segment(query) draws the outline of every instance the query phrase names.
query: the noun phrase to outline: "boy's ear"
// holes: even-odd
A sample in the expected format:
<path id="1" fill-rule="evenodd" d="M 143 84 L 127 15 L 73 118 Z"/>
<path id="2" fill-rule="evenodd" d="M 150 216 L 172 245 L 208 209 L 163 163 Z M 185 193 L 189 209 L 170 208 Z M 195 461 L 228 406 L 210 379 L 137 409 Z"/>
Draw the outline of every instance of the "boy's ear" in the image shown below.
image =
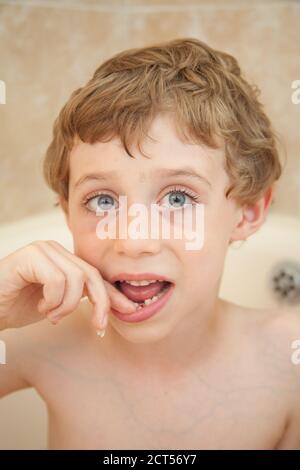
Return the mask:
<path id="1" fill-rule="evenodd" d="M 241 240 L 246 240 L 251 234 L 255 233 L 264 222 L 269 208 L 271 204 L 273 196 L 273 187 L 270 187 L 258 201 L 250 205 L 245 205 L 240 208 L 239 212 L 241 216 L 238 223 L 235 227 L 233 231 L 231 236 L 230 241 Z"/>

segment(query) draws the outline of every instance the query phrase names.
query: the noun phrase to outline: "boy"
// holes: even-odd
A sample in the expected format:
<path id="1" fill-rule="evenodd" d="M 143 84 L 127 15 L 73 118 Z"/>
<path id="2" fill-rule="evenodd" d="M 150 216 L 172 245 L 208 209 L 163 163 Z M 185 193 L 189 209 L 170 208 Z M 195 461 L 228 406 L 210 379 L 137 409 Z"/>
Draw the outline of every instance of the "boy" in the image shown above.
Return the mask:
<path id="1" fill-rule="evenodd" d="M 55 121 L 53 138 L 45 159 L 44 173 L 47 183 L 57 193 L 74 241 L 74 254 L 54 241 L 37 241 L 12 253 L 0 261 L 0 315 L 1 337 L 6 343 L 8 354 L 7 364 L 1 367 L 0 397 L 24 387 L 35 387 L 47 406 L 49 417 L 48 449 L 300 449 L 300 368 L 292 359 L 292 342 L 300 338 L 300 320 L 297 312 L 249 309 L 220 299 L 218 293 L 227 247 L 233 241 L 244 240 L 259 229 L 265 218 L 273 197 L 274 185 L 281 172 L 273 131 L 253 88 L 243 78 L 236 60 L 196 39 L 184 38 L 149 47 L 121 52 L 101 65 L 87 84 L 73 93 Z M 161 218 L 169 216 L 173 227 L 175 213 L 204 208 L 202 249 L 186 250 L 186 238 L 98 237 L 98 222 L 112 212 L 121 227 L 119 196 L 126 196 L 129 206 L 139 203 L 147 208 L 156 203 Z"/>

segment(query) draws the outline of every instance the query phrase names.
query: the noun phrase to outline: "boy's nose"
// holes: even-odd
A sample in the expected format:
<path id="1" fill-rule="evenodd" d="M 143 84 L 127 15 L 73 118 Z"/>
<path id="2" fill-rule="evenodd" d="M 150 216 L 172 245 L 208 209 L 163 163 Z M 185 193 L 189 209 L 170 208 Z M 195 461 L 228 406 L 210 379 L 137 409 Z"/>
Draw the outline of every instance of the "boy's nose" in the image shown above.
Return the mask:
<path id="1" fill-rule="evenodd" d="M 119 254 L 123 254 L 133 258 L 142 256 L 146 254 L 153 255 L 159 253 L 161 248 L 161 240 L 148 238 L 146 239 L 133 239 L 128 237 L 125 239 L 118 239 L 114 241 L 114 248 L 115 252 Z"/>

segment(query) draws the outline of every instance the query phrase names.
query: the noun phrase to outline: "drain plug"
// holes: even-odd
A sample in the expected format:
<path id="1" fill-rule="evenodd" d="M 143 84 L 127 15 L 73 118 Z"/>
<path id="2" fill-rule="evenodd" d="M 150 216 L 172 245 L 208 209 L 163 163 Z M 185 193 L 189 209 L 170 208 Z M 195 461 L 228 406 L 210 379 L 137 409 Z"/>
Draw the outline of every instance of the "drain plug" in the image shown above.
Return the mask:
<path id="1" fill-rule="evenodd" d="M 286 303 L 291 304 L 300 303 L 300 265 L 294 262 L 290 261 L 280 263 L 273 268 L 271 275 L 271 288 L 278 300 Z"/>

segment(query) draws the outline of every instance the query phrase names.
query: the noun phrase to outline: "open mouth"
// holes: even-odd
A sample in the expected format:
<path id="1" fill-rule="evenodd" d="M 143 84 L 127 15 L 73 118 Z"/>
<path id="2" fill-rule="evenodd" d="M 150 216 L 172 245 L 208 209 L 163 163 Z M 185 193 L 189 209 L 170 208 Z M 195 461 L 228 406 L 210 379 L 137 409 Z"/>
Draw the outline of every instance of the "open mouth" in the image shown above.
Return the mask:
<path id="1" fill-rule="evenodd" d="M 167 281 L 156 280 L 140 281 L 131 281 L 119 280 L 114 283 L 115 287 L 120 291 L 130 300 L 135 304 L 138 310 L 142 309 L 159 301 L 168 291 L 172 285 L 172 283 Z"/>
<path id="2" fill-rule="evenodd" d="M 163 280 L 151 280 L 137 281 L 117 280 L 114 284 L 118 290 L 119 290 L 130 300 L 136 305 L 136 311 L 129 314 L 123 314 L 112 308 L 111 311 L 118 319 L 124 322 L 134 323 L 137 322 L 142 322 L 149 319 L 162 310 L 171 297 L 175 287 L 175 283 Z"/>

